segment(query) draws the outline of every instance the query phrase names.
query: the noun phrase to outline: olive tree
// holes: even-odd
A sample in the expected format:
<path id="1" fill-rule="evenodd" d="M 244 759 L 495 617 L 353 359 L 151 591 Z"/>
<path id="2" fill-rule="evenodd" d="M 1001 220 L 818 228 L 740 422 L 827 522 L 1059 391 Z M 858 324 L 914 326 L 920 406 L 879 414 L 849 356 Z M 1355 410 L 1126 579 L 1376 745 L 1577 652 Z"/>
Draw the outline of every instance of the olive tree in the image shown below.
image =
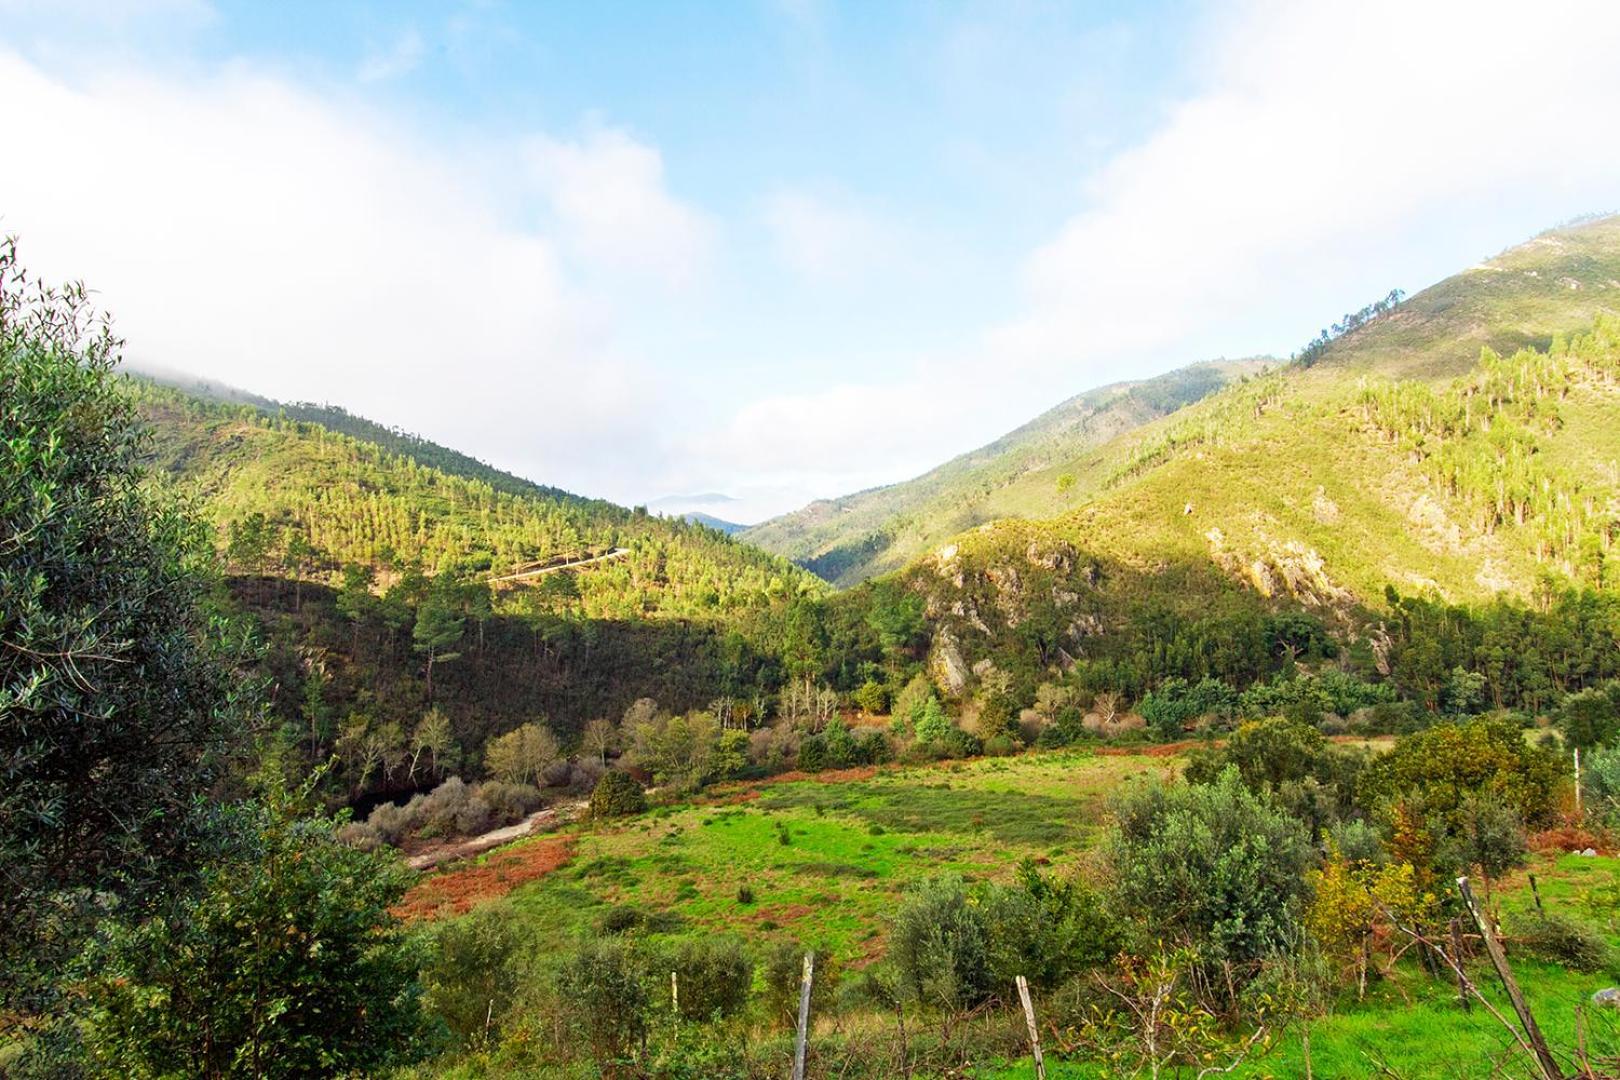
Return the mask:
<path id="1" fill-rule="evenodd" d="M 234 636 L 206 604 L 214 553 L 209 531 L 185 506 L 159 493 L 142 471 L 145 432 L 114 371 L 122 344 L 91 308 L 84 287 L 42 288 L 19 266 L 13 241 L 0 244 L 0 874 L 0 1013 L 38 999 L 82 936 L 92 900 L 114 896 L 130 911 L 169 890 L 199 858 L 199 797 L 221 779 L 248 714 L 227 646 Z"/>

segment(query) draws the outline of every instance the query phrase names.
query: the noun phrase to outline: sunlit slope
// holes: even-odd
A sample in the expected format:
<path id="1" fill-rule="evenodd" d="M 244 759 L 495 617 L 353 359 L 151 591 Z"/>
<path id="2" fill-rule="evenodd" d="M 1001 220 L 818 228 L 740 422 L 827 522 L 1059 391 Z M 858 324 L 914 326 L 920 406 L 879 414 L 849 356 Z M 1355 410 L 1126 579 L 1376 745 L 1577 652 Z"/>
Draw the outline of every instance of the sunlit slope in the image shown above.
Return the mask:
<path id="1" fill-rule="evenodd" d="M 1204 397 L 1235 380 L 1264 369 L 1267 360 L 1202 363 L 1142 382 L 1116 384 L 1079 394 L 1000 439 L 909 481 L 817 503 L 744 531 L 745 540 L 792 559 L 839 585 L 849 585 L 901 566 L 913 556 L 959 532 L 982 523 L 1008 517 L 1047 517 L 1083 503 L 1096 489 L 1090 451 L 1122 434 Z"/>
<path id="2" fill-rule="evenodd" d="M 931 612 L 965 649 L 964 661 L 1036 626 L 1055 627 L 1056 648 L 1083 655 L 1090 639 L 1154 610 L 1174 610 L 1191 618 L 1229 601 L 1306 608 L 1334 622 L 1365 625 L 1376 618 L 1387 586 L 1404 593 L 1432 592 L 1456 602 L 1532 599 L 1542 585 L 1620 589 L 1620 317 L 1601 315 L 1589 330 L 1505 357 L 1486 351 L 1458 378 L 1330 377 L 1331 371 L 1287 369 L 1233 387 L 1096 453 L 1095 473 L 1111 472 L 1098 497 L 1079 510 L 1040 522 L 1004 521 L 965 533 L 912 564 L 904 579 L 928 598 Z"/>
<path id="3" fill-rule="evenodd" d="M 414 561 L 430 574 L 453 569 L 470 574 L 506 572 L 536 560 L 624 547 L 629 554 L 575 576 L 581 613 L 591 618 L 717 617 L 769 603 L 771 599 L 822 587 L 809 574 L 787 562 L 696 524 L 656 516 L 530 484 L 445 448 L 336 411 L 339 423 L 360 434 L 383 432 L 378 441 L 336 432 L 326 425 L 249 406 L 206 401 L 167 387 L 133 383 L 152 430 L 157 465 L 202 499 L 205 511 L 226 537 L 232 524 L 263 514 L 284 550 L 287 536 L 299 534 L 315 548 L 304 575 L 328 576 L 345 562 L 370 565 L 385 573 Z M 268 573 L 289 572 L 284 555 L 265 566 Z"/>

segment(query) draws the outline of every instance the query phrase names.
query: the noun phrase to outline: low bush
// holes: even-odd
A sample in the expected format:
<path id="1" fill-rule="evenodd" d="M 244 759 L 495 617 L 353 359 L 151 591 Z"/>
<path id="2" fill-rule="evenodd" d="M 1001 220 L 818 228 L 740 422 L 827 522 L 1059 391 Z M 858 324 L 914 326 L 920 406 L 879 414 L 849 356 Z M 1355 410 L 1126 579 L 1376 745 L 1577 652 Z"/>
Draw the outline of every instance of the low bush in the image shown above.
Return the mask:
<path id="1" fill-rule="evenodd" d="M 603 819 L 641 814 L 647 810 L 647 801 L 641 785 L 627 773 L 615 768 L 603 774 L 592 793 L 590 801 L 590 814 L 595 819 Z"/>
<path id="2" fill-rule="evenodd" d="M 465 1046 L 487 1046 L 496 1036 L 523 986 L 526 939 L 520 929 L 520 923 L 503 902 L 478 906 L 464 918 L 435 923 L 432 932 L 432 959 L 424 972 L 425 1004 L 443 1020 L 459 1043 Z"/>
<path id="3" fill-rule="evenodd" d="M 1597 972 L 1609 970 L 1615 964 L 1613 952 L 1603 934 L 1593 926 L 1556 914 L 1523 913 L 1510 916 L 1505 927 L 1512 948 L 1529 956 L 1583 972 Z"/>
<path id="4" fill-rule="evenodd" d="M 1295 940 L 1306 891 L 1305 872 L 1315 861 L 1315 853 L 1302 823 L 1274 807 L 1265 797 L 1247 790 L 1236 767 L 1230 766 L 1210 784 L 1156 784 L 1127 793 L 1116 806 L 1117 825 L 1108 846 L 1119 910 L 1140 918 L 1149 937 L 1196 949 L 1209 962 L 1251 963 Z"/>
<path id="5" fill-rule="evenodd" d="M 746 1006 L 753 976 L 753 964 L 737 940 L 730 938 L 700 938 L 680 942 L 668 958 L 668 968 L 677 975 L 679 1013 L 688 1020 L 710 1020 L 737 1014 Z"/>
<path id="6" fill-rule="evenodd" d="M 567 1012 L 567 1020 L 589 1047 L 599 1065 L 624 1057 L 644 1044 L 647 1032 L 648 996 L 645 959 L 633 945 L 621 939 L 586 939 L 563 963 L 557 975 L 557 990 Z"/>

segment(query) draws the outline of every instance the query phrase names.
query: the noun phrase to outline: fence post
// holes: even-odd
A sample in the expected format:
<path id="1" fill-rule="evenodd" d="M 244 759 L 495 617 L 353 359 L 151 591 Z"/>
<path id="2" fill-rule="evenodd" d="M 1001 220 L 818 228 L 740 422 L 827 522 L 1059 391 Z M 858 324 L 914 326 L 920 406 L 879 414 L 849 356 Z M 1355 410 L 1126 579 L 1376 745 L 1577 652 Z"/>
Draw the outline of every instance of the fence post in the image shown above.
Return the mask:
<path id="1" fill-rule="evenodd" d="M 1036 1018 L 1026 978 L 1021 974 L 1016 977 L 1016 985 L 1027 1025 L 1033 1056 L 1036 1080 L 1046 1080 L 1046 1074 Z"/>
<path id="2" fill-rule="evenodd" d="M 794 1061 L 792 1075 L 793 1080 L 804 1080 L 805 1075 L 806 1057 L 811 995 L 814 973 L 814 951 L 805 953 L 801 982 L 797 1032 Z"/>
<path id="3" fill-rule="evenodd" d="M 677 972 L 673 970 L 670 973 L 670 980 L 672 1011 L 678 1018 L 679 1014 L 678 981 Z"/>
<path id="4" fill-rule="evenodd" d="M 1456 967 L 1456 973 L 1459 1001 L 1465 1012 L 1471 1011 L 1471 1001 L 1468 995 L 1467 985 L 1462 969 L 1464 960 L 1463 953 L 1463 943 L 1460 925 L 1458 918 L 1451 918 L 1449 925 L 1449 933 L 1452 952 Z"/>
<path id="5" fill-rule="evenodd" d="M 1457 878 L 1457 884 L 1464 902 L 1480 931 L 1488 954 L 1525 1031 L 1531 1049 L 1546 1080 L 1563 1080 L 1563 1075 L 1531 1012 L 1513 975 L 1505 954 L 1485 914 L 1477 904 L 1466 876 Z"/>

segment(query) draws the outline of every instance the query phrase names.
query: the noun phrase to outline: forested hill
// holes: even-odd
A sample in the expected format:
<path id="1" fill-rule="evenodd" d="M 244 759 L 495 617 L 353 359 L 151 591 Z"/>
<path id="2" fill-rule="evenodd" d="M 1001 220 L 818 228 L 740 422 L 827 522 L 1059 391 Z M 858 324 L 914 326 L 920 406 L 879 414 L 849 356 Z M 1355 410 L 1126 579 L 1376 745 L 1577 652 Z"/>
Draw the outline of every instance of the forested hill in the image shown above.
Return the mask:
<path id="1" fill-rule="evenodd" d="M 958 457 L 912 480 L 813 504 L 743 531 L 747 541 L 788 557 L 835 584 L 849 585 L 900 567 L 917 554 L 955 534 L 988 521 L 1012 517 L 1047 517 L 1082 503 L 1089 491 L 1078 484 L 1076 472 L 1088 452 L 1122 434 L 1200 399 L 1233 381 L 1262 371 L 1272 360 L 1255 359 L 1196 364 L 1149 380 L 1109 385 L 1079 394 L 988 445 Z"/>
<path id="2" fill-rule="evenodd" d="M 1376 652 L 1380 624 L 1392 615 L 1387 590 L 1470 606 L 1540 602 L 1564 590 L 1620 590 L 1620 221 L 1610 218 L 1550 233 L 1425 291 L 1330 343 L 1312 366 L 1293 364 L 1228 388 L 1098 448 L 1074 470 L 1088 501 L 1074 511 L 1041 521 L 1005 520 L 962 534 L 913 562 L 902 579 L 925 597 L 936 631 L 936 672 L 953 684 L 971 683 L 971 666 L 990 655 L 1027 664 L 1105 655 L 1122 632 L 1157 625 L 1166 635 L 1225 606 L 1309 609 Z"/>
<path id="3" fill-rule="evenodd" d="M 570 497 L 568 492 L 533 482 L 415 434 L 350 413 L 340 406 L 307 402 L 284 403 L 210 380 L 165 370 L 133 368 L 132 373 L 142 381 L 158 384 L 199 400 L 217 404 L 251 406 L 267 416 L 317 423 L 329 431 L 343 434 L 455 476 L 480 481 L 503 493 L 554 498 Z"/>
<path id="4" fill-rule="evenodd" d="M 232 570 L 335 582 L 341 566 L 357 564 L 373 569 L 383 581 L 411 566 L 430 576 L 445 572 L 494 577 L 552 557 L 625 548 L 627 556 L 576 577 L 579 612 L 587 618 L 718 617 L 818 587 L 811 577 L 785 561 L 734 541 L 717 531 L 539 487 L 422 439 L 395 432 L 337 409 L 298 406 L 276 411 L 200 399 L 173 388 L 137 381 L 132 384 L 152 429 L 156 464 L 201 495 L 224 543 L 231 541 Z"/>

